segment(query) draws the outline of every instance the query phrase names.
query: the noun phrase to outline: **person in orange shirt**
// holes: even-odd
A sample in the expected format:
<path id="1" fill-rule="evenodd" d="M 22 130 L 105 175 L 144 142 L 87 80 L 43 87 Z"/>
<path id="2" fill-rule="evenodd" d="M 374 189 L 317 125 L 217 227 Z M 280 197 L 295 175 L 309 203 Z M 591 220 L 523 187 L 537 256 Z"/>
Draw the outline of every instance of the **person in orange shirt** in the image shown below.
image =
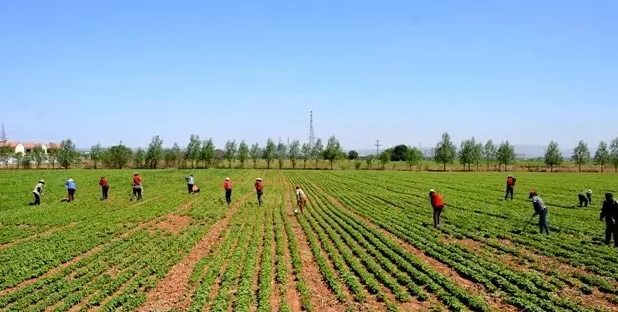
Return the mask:
<path id="1" fill-rule="evenodd" d="M 514 187 L 516 180 L 517 179 L 510 175 L 507 177 L 506 184 L 506 191 L 505 195 L 504 200 L 508 200 L 507 199 L 510 194 L 510 199 L 513 200 L 514 188 Z"/>
<path id="2" fill-rule="evenodd" d="M 102 190 L 102 195 L 101 200 L 107 200 L 108 196 L 109 187 L 109 183 L 105 176 L 103 176 L 100 178 L 99 185 L 101 186 Z"/>
<path id="3" fill-rule="evenodd" d="M 261 178 L 257 178 L 255 184 L 254 184 L 256 191 L 258 202 L 258 203 L 261 207 L 262 202 L 263 204 L 262 197 L 264 188 L 264 184 Z"/>
<path id="4" fill-rule="evenodd" d="M 223 187 L 225 191 L 225 195 L 226 201 L 228 205 L 231 203 L 232 189 L 232 184 L 229 177 L 226 177 L 224 184 L 223 182 Z"/>
<path id="5" fill-rule="evenodd" d="M 137 201 L 142 199 L 142 179 L 140 175 L 136 172 L 135 171 L 133 178 L 133 190 L 132 195 L 130 200 L 132 201 L 134 197 L 137 197 Z"/>
<path id="6" fill-rule="evenodd" d="M 433 209 L 433 213 L 434 227 L 436 229 L 440 227 L 440 216 L 446 204 L 445 203 L 441 195 L 437 193 L 432 189 L 430 189 L 429 192 L 430 202 Z"/>

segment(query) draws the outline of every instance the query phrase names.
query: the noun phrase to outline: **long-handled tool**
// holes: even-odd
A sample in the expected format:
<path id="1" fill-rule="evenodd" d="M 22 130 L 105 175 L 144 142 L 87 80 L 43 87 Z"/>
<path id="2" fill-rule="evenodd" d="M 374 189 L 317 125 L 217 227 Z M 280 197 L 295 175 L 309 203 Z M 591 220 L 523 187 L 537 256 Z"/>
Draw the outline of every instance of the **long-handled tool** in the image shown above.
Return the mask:
<path id="1" fill-rule="evenodd" d="M 522 232 L 526 232 L 525 231 L 527 227 L 535 216 L 534 213 L 531 217 L 526 223 L 522 231 Z"/>

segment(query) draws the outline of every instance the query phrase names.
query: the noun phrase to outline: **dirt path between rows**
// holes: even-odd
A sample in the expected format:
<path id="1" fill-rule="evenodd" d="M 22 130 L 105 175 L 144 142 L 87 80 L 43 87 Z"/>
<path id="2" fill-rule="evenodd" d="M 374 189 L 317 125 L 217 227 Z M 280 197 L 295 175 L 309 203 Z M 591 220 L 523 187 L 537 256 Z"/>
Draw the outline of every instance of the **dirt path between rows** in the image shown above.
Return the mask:
<path id="1" fill-rule="evenodd" d="M 187 309 L 190 303 L 190 297 L 188 299 L 189 279 L 194 268 L 198 261 L 206 255 L 211 249 L 223 231 L 229 224 L 232 217 L 252 193 L 247 193 L 240 198 L 237 202 L 233 204 L 224 217 L 211 226 L 208 232 L 191 250 L 183 259 L 170 270 L 166 277 L 161 280 L 154 289 L 147 293 L 146 302 L 136 311 L 145 312 L 178 309 Z"/>
<path id="2" fill-rule="evenodd" d="M 64 269 L 99 251 L 105 247 L 117 241 L 127 237 L 135 232 L 150 226 L 152 226 L 171 215 L 180 211 L 185 210 L 192 206 L 198 197 L 179 206 L 177 210 L 156 218 L 147 222 L 142 223 L 131 229 L 119 235 L 114 237 L 108 241 L 101 244 L 81 254 L 62 264 L 51 269 L 38 277 L 32 278 L 24 281 L 12 287 L 0 291 L 0 297 L 14 292 L 22 288 L 35 283 L 52 275 L 58 273 Z"/>
<path id="3" fill-rule="evenodd" d="M 457 285 L 470 293 L 474 295 L 482 295 L 488 302 L 488 304 L 499 311 L 519 311 L 517 308 L 504 302 L 504 298 L 500 298 L 498 294 L 488 293 L 484 285 L 474 282 L 463 277 L 453 269 L 438 260 L 427 255 L 421 250 L 409 244 L 390 232 L 374 223 L 368 218 L 360 215 L 349 209 L 338 199 L 324 191 L 320 186 L 313 183 L 314 187 L 328 198 L 330 202 L 343 211 L 353 215 L 360 219 L 367 225 L 377 230 L 391 240 L 399 245 L 399 246 L 419 259 L 425 264 L 430 266 L 443 275 L 447 277 Z"/>
<path id="4" fill-rule="evenodd" d="M 296 217 L 292 216 L 289 218 L 298 247 L 302 262 L 303 274 L 308 287 L 312 294 L 312 305 L 316 311 L 325 312 L 335 312 L 346 311 L 346 305 L 339 302 L 326 283 L 314 258 L 306 236 L 301 226 Z M 289 183 L 284 183 L 285 187 L 285 191 L 286 211 L 293 211 L 289 187 Z"/>

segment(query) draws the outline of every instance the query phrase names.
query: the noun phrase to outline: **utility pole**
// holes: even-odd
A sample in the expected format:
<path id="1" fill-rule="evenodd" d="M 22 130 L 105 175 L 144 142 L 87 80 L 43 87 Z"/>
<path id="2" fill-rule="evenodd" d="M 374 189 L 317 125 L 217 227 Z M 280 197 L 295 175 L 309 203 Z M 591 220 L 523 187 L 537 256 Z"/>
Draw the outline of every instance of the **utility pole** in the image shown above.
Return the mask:
<path id="1" fill-rule="evenodd" d="M 376 156 L 379 156 L 379 147 L 381 146 L 380 141 L 381 140 L 376 140 L 376 145 L 375 143 L 376 149 Z"/>
<path id="2" fill-rule="evenodd" d="M 5 123 L 2 123 L 1 134 L 0 141 L 5 141 L 7 140 L 6 135 L 4 124 Z"/>

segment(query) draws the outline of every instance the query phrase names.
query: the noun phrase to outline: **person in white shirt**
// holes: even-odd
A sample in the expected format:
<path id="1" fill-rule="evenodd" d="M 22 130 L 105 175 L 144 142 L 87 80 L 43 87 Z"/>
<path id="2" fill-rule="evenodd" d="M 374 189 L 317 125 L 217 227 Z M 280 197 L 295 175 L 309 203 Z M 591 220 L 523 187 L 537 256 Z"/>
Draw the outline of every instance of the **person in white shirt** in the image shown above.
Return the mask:
<path id="1" fill-rule="evenodd" d="M 41 195 L 45 195 L 43 193 L 45 183 L 44 180 L 39 180 L 37 184 L 35 186 L 32 192 L 34 196 L 34 202 L 30 205 L 39 205 L 41 204 L 40 197 Z"/>
<path id="2" fill-rule="evenodd" d="M 301 189 L 300 185 L 297 185 L 296 188 L 296 192 L 297 204 L 300 208 L 302 214 L 304 210 L 307 200 L 307 197 L 303 190 Z"/>

